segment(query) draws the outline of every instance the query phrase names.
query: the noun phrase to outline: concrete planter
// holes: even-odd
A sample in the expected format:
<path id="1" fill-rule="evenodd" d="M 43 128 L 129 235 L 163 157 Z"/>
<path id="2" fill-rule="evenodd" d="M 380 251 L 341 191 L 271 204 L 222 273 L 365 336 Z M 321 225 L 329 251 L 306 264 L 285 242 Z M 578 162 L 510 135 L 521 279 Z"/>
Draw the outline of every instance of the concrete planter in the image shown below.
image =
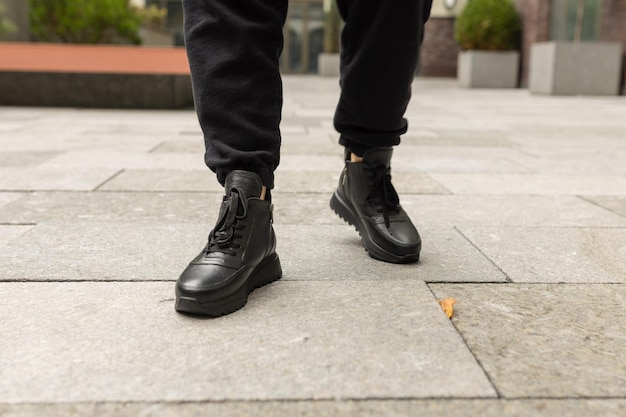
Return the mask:
<path id="1" fill-rule="evenodd" d="M 458 56 L 458 73 L 457 77 L 461 86 L 473 88 L 516 88 L 518 85 L 520 54 L 516 51 L 483 51 L 473 50 L 460 52 Z"/>
<path id="2" fill-rule="evenodd" d="M 322 53 L 318 55 L 318 74 L 322 76 L 329 76 L 338 77 L 340 73 L 340 55 L 337 53 Z"/>
<path id="3" fill-rule="evenodd" d="M 529 73 L 529 89 L 531 93 L 557 95 L 619 95 L 619 90 L 622 60 L 622 47 L 619 43 L 605 42 L 547 42 L 534 44 L 531 49 Z"/>

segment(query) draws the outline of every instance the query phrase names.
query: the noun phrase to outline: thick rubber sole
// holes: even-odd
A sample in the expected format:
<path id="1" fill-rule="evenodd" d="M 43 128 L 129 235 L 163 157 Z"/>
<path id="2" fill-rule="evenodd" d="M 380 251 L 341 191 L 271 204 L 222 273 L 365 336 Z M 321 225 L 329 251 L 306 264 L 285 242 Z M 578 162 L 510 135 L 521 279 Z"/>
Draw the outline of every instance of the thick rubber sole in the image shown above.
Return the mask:
<path id="1" fill-rule="evenodd" d="M 417 247 L 415 253 L 400 255 L 394 253 L 382 247 L 372 240 L 369 235 L 365 226 L 358 215 L 356 215 L 350 203 L 346 201 L 335 191 L 330 201 L 330 207 L 337 215 L 347 223 L 355 228 L 359 234 L 364 247 L 369 256 L 377 260 L 392 263 L 398 263 L 398 264 L 418 262 L 421 245 Z"/>
<path id="2" fill-rule="evenodd" d="M 218 317 L 233 313 L 246 305 L 249 294 L 258 288 L 276 281 L 282 277 L 282 269 L 277 253 L 260 262 L 244 285 L 228 297 L 208 303 L 201 303 L 196 298 L 187 296 L 176 296 L 175 309 L 179 312 L 214 317 Z"/>

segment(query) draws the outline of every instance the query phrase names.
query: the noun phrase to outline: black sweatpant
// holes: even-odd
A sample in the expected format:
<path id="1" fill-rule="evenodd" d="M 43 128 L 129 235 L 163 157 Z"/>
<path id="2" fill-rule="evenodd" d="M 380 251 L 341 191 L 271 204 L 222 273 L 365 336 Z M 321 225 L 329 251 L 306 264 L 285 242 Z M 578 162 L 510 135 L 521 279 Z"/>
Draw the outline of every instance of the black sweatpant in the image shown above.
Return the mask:
<path id="1" fill-rule="evenodd" d="M 226 175 L 235 168 L 256 172 L 268 188 L 273 188 L 274 173 L 280 158 L 280 125 L 282 105 L 282 86 L 279 70 L 279 59 L 283 45 L 282 27 L 286 19 L 288 0 L 183 0 L 185 20 L 185 40 L 191 70 L 195 106 L 206 144 L 205 162 L 223 184 Z M 394 146 L 400 143 L 400 136 L 407 131 L 407 121 L 403 117 L 409 100 L 425 23 L 429 16 L 432 0 L 337 0 L 340 12 L 345 22 L 341 40 L 341 94 L 334 118 L 335 127 L 340 134 L 340 143 L 360 156 L 369 148 Z"/>

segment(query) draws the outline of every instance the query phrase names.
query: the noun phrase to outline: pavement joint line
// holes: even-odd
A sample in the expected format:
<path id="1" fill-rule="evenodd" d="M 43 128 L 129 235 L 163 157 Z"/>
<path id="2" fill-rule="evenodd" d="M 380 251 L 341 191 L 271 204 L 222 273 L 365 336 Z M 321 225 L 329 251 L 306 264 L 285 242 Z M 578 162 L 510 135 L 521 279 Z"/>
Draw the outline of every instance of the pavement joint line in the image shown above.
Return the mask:
<path id="1" fill-rule="evenodd" d="M 427 285 L 432 284 L 460 284 L 469 285 L 490 284 L 505 285 L 514 284 L 513 282 L 503 281 L 459 281 L 427 280 L 423 280 Z"/>
<path id="2" fill-rule="evenodd" d="M 95 191 L 95 189 L 88 190 L 84 189 L 59 189 L 37 188 L 31 189 L 16 189 L 6 190 L 0 189 L 0 193 L 29 193 L 29 194 L 41 192 L 66 192 L 87 193 L 91 193 Z"/>
<path id="3" fill-rule="evenodd" d="M 513 281 L 509 275 L 489 257 L 476 245 L 456 226 L 454 226 L 454 229 L 471 245 L 486 259 L 499 271 L 502 273 L 505 278 L 507 282 L 513 282 Z"/>
<path id="4" fill-rule="evenodd" d="M 37 283 L 35 284 L 52 283 L 101 283 L 165 283 L 170 282 L 174 283 L 176 278 L 159 280 L 153 279 L 132 280 L 128 279 L 36 279 L 32 278 L 10 279 L 6 279 L 0 278 L 0 283 Z"/>
<path id="5" fill-rule="evenodd" d="M 595 226 L 577 225 L 579 226 L 567 225 L 512 225 L 502 226 L 498 225 L 494 226 L 486 225 L 465 225 L 475 229 L 487 229 L 496 227 L 499 229 L 569 229 L 573 230 L 578 229 L 608 229 L 612 230 L 619 229 L 617 230 L 626 229 L 626 226 L 602 226 L 604 225 Z M 455 224 L 454 226 L 455 230 L 457 227 Z M 459 231 L 461 234 L 463 233 Z"/>
<path id="6" fill-rule="evenodd" d="M 460 330 L 458 328 L 453 320 L 450 320 L 450 324 L 452 325 L 462 341 L 468 351 L 481 369 L 497 396 L 497 398 L 504 398 L 493 378 L 485 368 L 483 364 L 475 352 L 470 346 Z M 427 288 L 431 293 L 436 302 L 438 298 L 431 287 L 427 282 L 426 284 Z"/>
<path id="7" fill-rule="evenodd" d="M 125 169 L 121 169 L 108 178 L 91 190 L 92 191 L 98 191 L 99 189 L 100 188 L 120 175 L 125 171 Z"/>
<path id="8" fill-rule="evenodd" d="M 130 190 L 104 189 L 97 189 L 99 190 L 87 191 L 67 191 L 70 192 L 75 192 L 96 193 L 100 194 L 104 193 L 131 194 L 139 194 L 143 193 L 150 194 L 216 194 L 223 194 L 223 192 L 219 191 L 201 190 L 203 191 L 195 190 Z M 64 192 L 63 190 L 53 190 L 55 191 Z M 48 190 L 38 190 L 44 192 Z"/>
<path id="9" fill-rule="evenodd" d="M 427 176 L 429 179 L 438 185 L 443 189 L 447 192 L 445 193 L 440 193 L 440 195 L 454 195 L 454 193 L 451 189 L 435 179 L 429 172 L 424 172 L 423 175 Z M 410 193 L 403 193 L 403 195 L 405 194 L 410 195 Z M 429 193 L 430 195 L 434 195 L 434 193 Z M 427 193 L 422 193 L 425 194 Z"/>
<path id="10" fill-rule="evenodd" d="M 145 153 L 149 154 L 153 153 L 155 152 L 167 142 L 165 141 L 161 141 L 163 142 L 160 142 L 151 148 Z"/>
<path id="11" fill-rule="evenodd" d="M 530 282 L 518 282 L 486 281 L 482 282 L 476 281 L 423 281 L 428 285 L 434 284 L 437 285 L 492 285 L 502 285 L 533 286 L 547 285 L 554 286 L 593 286 L 616 285 L 614 286 L 626 285 L 626 282 L 611 282 L 613 281 L 605 282 L 558 282 L 550 281 L 540 282 L 536 281 Z"/>
<path id="12" fill-rule="evenodd" d="M 590 199 L 590 196 L 580 195 L 576 195 L 575 197 L 583 201 L 591 204 L 602 209 L 617 215 L 621 217 L 626 217 L 622 214 L 608 207 L 606 207 Z"/>
<path id="13" fill-rule="evenodd" d="M 314 398 L 236 399 L 202 400 L 171 400 L 149 401 L 132 400 L 122 401 L 83 401 L 73 402 L 69 401 L 57 402 L 24 402 L 0 403 L 0 406 L 6 405 L 13 406 L 56 406 L 107 405 L 151 405 L 156 404 L 171 405 L 236 404 L 309 403 L 319 403 L 328 402 L 339 403 L 348 401 L 365 403 L 370 402 L 423 402 L 438 401 L 461 402 L 506 402 L 529 401 L 579 401 L 598 400 L 602 401 L 619 400 L 626 400 L 626 396 L 540 396 L 484 397 L 467 396 L 469 397 L 378 397 L 356 398 Z"/>
<path id="14" fill-rule="evenodd" d="M 544 281 L 546 282 L 524 282 L 482 281 L 434 281 L 419 279 L 415 279 L 414 282 L 423 282 L 428 285 L 506 285 L 529 286 L 549 285 L 552 286 L 596 286 L 613 285 L 615 286 L 626 285 L 624 282 L 594 282 L 584 283 Z M 129 279 L 38 279 L 32 278 L 10 279 L 0 278 L 0 283 L 99 283 L 160 283 L 175 282 L 177 279 L 137 279 L 133 280 Z M 295 279 L 291 279 L 287 277 L 283 277 L 276 283 L 285 282 L 304 282 L 308 283 L 315 282 L 323 283 L 336 282 L 352 282 L 356 283 L 371 282 L 379 282 L 382 280 L 335 280 L 331 279 L 323 280 L 317 280 L 309 279 L 305 280 Z M 413 280 L 401 279 L 386 279 L 385 282 L 394 281 L 408 282 Z"/>

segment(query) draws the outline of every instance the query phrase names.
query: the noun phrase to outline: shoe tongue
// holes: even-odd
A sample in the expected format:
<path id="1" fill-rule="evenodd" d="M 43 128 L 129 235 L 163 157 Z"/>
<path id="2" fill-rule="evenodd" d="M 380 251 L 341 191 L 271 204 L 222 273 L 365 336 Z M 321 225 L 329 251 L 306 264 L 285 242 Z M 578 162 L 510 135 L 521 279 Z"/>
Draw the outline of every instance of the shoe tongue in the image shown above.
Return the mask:
<path id="1" fill-rule="evenodd" d="M 367 163 L 372 166 L 378 166 L 383 165 L 387 167 L 390 163 L 393 151 L 393 148 L 376 148 L 368 150 L 364 153 L 363 157 L 363 161 Z"/>
<path id="2" fill-rule="evenodd" d="M 260 197 L 262 190 L 262 182 L 259 176 L 253 172 L 240 170 L 234 170 L 229 173 L 225 180 L 225 189 L 226 193 L 233 189 L 238 189 L 244 194 L 242 197 L 245 202 L 248 198 L 255 197 Z"/>

